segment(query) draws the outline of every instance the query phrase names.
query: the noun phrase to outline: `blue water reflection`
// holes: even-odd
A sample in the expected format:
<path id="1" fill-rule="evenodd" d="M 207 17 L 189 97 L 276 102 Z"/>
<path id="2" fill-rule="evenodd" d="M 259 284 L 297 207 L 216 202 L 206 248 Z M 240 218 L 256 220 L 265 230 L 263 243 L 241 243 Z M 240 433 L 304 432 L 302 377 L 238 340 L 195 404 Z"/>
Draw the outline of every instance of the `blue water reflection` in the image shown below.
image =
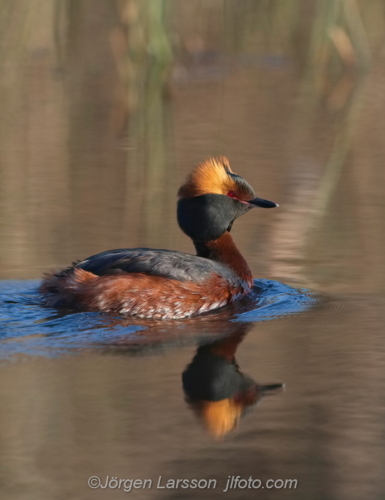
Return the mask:
<path id="1" fill-rule="evenodd" d="M 2 342 L 0 358 L 4 359 L 20 354 L 34 356 L 58 356 L 70 353 L 74 354 L 80 350 L 110 347 L 137 350 L 138 346 L 145 347 L 146 352 L 155 346 L 182 344 L 208 341 L 205 338 L 220 338 L 231 334 L 236 322 L 259 322 L 302 312 L 310 308 L 315 299 L 308 291 L 294 288 L 276 281 L 266 280 L 255 280 L 255 287 L 252 293 L 233 307 L 204 317 L 181 321 L 155 321 L 127 319 L 90 312 L 59 311 L 42 307 L 37 292 L 38 280 L 9 280 L 0 282 L 0 338 Z"/>

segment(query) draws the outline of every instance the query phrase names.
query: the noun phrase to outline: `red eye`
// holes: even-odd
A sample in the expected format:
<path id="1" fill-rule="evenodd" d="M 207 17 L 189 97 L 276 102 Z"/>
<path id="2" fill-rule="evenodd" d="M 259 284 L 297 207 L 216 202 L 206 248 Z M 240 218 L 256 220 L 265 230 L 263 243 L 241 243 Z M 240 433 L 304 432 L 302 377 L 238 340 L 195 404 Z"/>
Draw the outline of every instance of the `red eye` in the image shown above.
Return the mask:
<path id="1" fill-rule="evenodd" d="M 227 197 L 228 196 L 232 198 L 236 198 L 236 194 L 232 191 L 230 191 L 227 193 Z"/>

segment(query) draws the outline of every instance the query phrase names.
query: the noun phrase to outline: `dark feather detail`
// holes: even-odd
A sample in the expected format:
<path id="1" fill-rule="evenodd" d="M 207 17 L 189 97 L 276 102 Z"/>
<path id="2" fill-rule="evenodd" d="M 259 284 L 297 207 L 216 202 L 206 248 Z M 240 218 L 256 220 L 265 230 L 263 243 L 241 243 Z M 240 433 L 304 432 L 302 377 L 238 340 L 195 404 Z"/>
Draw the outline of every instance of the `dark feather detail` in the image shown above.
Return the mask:
<path id="1" fill-rule="evenodd" d="M 230 172 L 228 172 L 228 174 L 235 183 L 237 188 L 237 191 L 242 199 L 246 199 L 245 200 L 254 198 L 255 194 L 253 189 L 247 181 L 242 177 L 234 173 Z"/>
<path id="2" fill-rule="evenodd" d="M 224 278 L 230 283 L 236 284 L 239 280 L 233 271 L 226 266 L 218 262 L 204 258 L 180 252 L 160 249 L 136 248 L 137 249 L 122 249 L 107 251 L 97 254 L 77 263 L 75 267 L 92 273 L 98 276 L 102 276 L 131 273 L 142 273 L 154 276 L 161 276 L 165 278 L 175 279 L 179 281 L 192 281 L 197 283 L 201 283 L 210 278 L 214 273 Z"/>

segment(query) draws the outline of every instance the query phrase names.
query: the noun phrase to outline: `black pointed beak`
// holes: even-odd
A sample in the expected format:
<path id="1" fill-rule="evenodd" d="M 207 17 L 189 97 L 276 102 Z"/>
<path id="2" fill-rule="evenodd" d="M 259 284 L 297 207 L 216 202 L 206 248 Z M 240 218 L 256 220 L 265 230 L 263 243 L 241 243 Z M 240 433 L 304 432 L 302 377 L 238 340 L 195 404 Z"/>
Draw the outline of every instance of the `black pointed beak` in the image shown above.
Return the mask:
<path id="1" fill-rule="evenodd" d="M 256 206 L 264 208 L 271 208 L 278 207 L 279 205 L 271 201 L 265 200 L 257 197 L 253 199 L 248 201 L 248 203 L 254 206 Z"/>
<path id="2" fill-rule="evenodd" d="M 284 391 L 285 389 L 285 384 L 283 383 L 278 383 L 276 384 L 271 384 L 267 385 L 257 386 L 259 391 L 264 395 L 271 394 L 275 394 L 278 392 Z"/>

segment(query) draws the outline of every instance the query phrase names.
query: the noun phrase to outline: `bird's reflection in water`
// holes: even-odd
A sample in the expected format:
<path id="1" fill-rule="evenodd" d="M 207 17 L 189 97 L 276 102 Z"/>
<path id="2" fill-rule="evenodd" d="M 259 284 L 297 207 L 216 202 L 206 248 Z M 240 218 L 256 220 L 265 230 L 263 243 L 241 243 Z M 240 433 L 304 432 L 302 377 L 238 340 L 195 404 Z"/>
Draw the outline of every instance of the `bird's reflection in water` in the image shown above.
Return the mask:
<path id="1" fill-rule="evenodd" d="M 266 395 L 275 394 L 283 389 L 284 384 L 280 383 L 265 385 L 259 385 L 250 377 L 242 373 L 235 359 L 236 350 L 247 334 L 255 325 L 255 323 L 234 321 L 234 317 L 238 310 L 228 308 L 215 315 L 210 315 L 180 322 L 166 321 L 156 321 L 138 322 L 137 326 L 146 326 L 133 334 L 123 334 L 113 338 L 105 339 L 102 343 L 105 354 L 129 355 L 144 354 L 164 354 L 167 348 L 175 349 L 193 343 L 199 345 L 194 357 L 182 374 L 183 388 L 189 405 L 203 422 L 210 435 L 216 439 L 220 439 L 237 427 L 240 418 Z M 111 318 L 105 317 L 103 324 L 111 330 L 135 326 L 135 321 L 121 318 Z M 243 313 L 247 306 L 241 304 Z"/>
<path id="2" fill-rule="evenodd" d="M 280 383 L 265 385 L 259 385 L 248 376 L 242 373 L 235 359 L 236 350 L 251 327 L 251 324 L 233 323 L 235 331 L 225 338 L 199 347 L 192 361 L 182 375 L 183 386 L 187 402 L 202 421 L 211 436 L 217 439 L 221 439 L 229 432 L 236 428 L 241 417 L 258 403 L 263 396 L 275 393 L 282 390 L 284 385 Z"/>

